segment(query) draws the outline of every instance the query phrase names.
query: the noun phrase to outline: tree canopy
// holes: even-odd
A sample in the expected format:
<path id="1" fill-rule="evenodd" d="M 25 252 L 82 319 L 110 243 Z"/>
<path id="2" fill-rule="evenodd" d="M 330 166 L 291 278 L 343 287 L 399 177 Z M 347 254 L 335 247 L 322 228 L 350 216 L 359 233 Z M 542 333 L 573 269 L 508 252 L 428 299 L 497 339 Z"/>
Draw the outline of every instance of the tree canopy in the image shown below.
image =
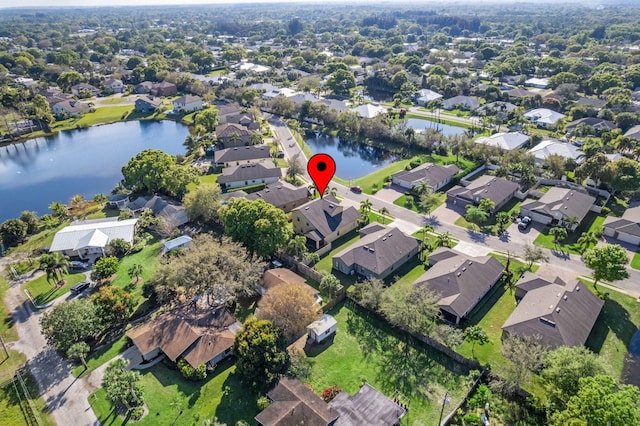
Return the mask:
<path id="1" fill-rule="evenodd" d="M 49 310 L 45 311 L 40 321 L 43 333 L 48 343 L 62 353 L 66 353 L 71 346 L 75 343 L 85 340 L 94 335 L 102 328 L 100 322 L 95 305 L 84 299 L 63 302 Z"/>
<path id="2" fill-rule="evenodd" d="M 593 270 L 592 275 L 594 279 L 594 288 L 600 280 L 615 281 L 630 277 L 626 267 L 629 262 L 629 258 L 624 248 L 618 245 L 608 244 L 607 245 L 594 247 L 588 250 L 583 254 L 583 258 L 586 265 Z"/>

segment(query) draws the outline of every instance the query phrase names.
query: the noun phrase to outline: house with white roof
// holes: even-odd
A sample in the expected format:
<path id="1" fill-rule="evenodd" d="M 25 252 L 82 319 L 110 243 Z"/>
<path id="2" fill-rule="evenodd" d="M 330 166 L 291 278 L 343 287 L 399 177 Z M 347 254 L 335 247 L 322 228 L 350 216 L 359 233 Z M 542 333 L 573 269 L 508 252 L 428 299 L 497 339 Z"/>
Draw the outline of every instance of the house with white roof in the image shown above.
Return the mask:
<path id="1" fill-rule="evenodd" d="M 418 91 L 415 95 L 416 97 L 416 101 L 419 106 L 423 106 L 434 100 L 439 99 L 444 96 L 432 90 L 427 89 L 423 89 Z"/>
<path id="2" fill-rule="evenodd" d="M 539 127 L 543 128 L 547 128 L 555 125 L 560 120 L 566 117 L 565 115 L 546 108 L 537 108 L 524 113 L 523 115 L 526 119 L 535 124 Z"/>
<path id="3" fill-rule="evenodd" d="M 543 89 L 545 89 L 549 87 L 549 79 L 547 78 L 530 78 L 525 81 L 524 84 L 526 86 Z"/>
<path id="4" fill-rule="evenodd" d="M 568 159 L 573 159 L 578 163 L 582 163 L 582 158 L 583 152 L 579 150 L 579 148 L 572 144 L 554 140 L 544 140 L 528 151 L 530 153 L 534 155 L 536 159 L 536 163 L 541 163 L 551 155 L 556 154 Z"/>
<path id="5" fill-rule="evenodd" d="M 381 105 L 377 104 L 364 104 L 357 107 L 350 109 L 357 113 L 360 117 L 367 118 L 372 118 L 382 114 L 387 114 L 387 108 Z"/>
<path id="6" fill-rule="evenodd" d="M 74 222 L 56 233 L 49 249 L 50 252 L 60 252 L 66 256 L 75 257 L 79 257 L 80 259 L 95 258 L 105 255 L 105 248 L 109 243 L 115 239 L 122 239 L 132 245 L 134 238 L 135 232 L 138 219 L 119 220 L 110 218 Z"/>
<path id="7" fill-rule="evenodd" d="M 474 142 L 476 143 L 500 148 L 504 150 L 513 150 L 521 148 L 529 141 L 529 136 L 518 132 L 506 132 L 508 133 L 500 132 L 502 133 L 497 133 L 490 136 L 482 137 L 477 138 Z"/>

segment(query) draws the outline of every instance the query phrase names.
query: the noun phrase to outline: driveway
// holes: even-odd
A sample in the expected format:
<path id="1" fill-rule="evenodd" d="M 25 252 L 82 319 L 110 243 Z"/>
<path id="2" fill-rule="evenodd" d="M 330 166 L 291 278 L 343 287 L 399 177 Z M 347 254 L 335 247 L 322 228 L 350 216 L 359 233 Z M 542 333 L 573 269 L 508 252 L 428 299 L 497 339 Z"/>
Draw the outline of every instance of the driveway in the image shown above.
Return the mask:
<path id="1" fill-rule="evenodd" d="M 392 186 L 388 188 L 384 188 L 376 192 L 375 196 L 380 199 L 388 202 L 392 203 L 406 192 L 406 190 L 400 191 Z"/>
<path id="2" fill-rule="evenodd" d="M 533 223 L 527 229 L 523 231 L 519 229 L 517 223 L 512 223 L 506 230 L 507 235 L 509 236 L 509 240 L 519 245 L 523 245 L 528 243 L 533 244 L 533 241 L 537 238 L 541 231 L 540 232 L 541 225 Z"/>

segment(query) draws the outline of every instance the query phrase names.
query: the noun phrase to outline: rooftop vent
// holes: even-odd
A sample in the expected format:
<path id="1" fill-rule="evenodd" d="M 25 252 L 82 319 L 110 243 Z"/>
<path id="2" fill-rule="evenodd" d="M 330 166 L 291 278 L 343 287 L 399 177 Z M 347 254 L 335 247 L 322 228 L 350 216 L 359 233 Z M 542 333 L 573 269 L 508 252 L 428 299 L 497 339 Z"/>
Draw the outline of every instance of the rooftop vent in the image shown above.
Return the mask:
<path id="1" fill-rule="evenodd" d="M 576 288 L 576 291 L 580 291 L 580 287 L 578 285 Z"/>
<path id="2" fill-rule="evenodd" d="M 459 272 L 456 274 L 458 278 L 459 277 L 461 276 L 461 272 Z"/>
<path id="3" fill-rule="evenodd" d="M 368 250 L 369 248 L 369 247 L 365 245 L 364 247 L 363 245 L 363 249 Z"/>
<path id="4" fill-rule="evenodd" d="M 563 298 L 564 301 L 565 299 L 565 302 L 568 298 L 568 297 L 566 294 Z"/>
<path id="5" fill-rule="evenodd" d="M 462 271 L 466 271 L 466 267 L 464 267 L 463 266 Z"/>
<path id="6" fill-rule="evenodd" d="M 543 323 L 550 326 L 555 328 L 556 324 L 555 322 L 546 318 L 542 317 L 541 316 L 540 321 Z"/>
<path id="7" fill-rule="evenodd" d="M 469 261 L 468 264 L 470 266 L 474 263 L 471 261 Z"/>
<path id="8" fill-rule="evenodd" d="M 560 312 L 560 308 L 558 306 L 556 309 L 556 313 L 559 313 Z"/>
<path id="9" fill-rule="evenodd" d="M 369 248 L 369 252 L 373 253 L 374 252 L 375 252 L 374 248 Z"/>
<path id="10" fill-rule="evenodd" d="M 387 237 L 383 237 L 382 240 L 385 241 L 386 241 Z"/>

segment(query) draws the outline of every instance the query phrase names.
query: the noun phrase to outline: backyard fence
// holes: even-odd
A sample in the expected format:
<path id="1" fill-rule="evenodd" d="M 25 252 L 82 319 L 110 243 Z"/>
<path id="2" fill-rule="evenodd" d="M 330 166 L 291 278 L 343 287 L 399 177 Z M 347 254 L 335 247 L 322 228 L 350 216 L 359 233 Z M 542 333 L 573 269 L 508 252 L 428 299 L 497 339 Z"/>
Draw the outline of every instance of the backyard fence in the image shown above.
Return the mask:
<path id="1" fill-rule="evenodd" d="M 42 423 L 38 410 L 33 404 L 33 398 L 31 395 L 25 382 L 24 375 L 26 364 L 17 369 L 15 375 L 10 379 L 0 384 L 0 389 L 6 389 L 7 393 L 14 392 L 19 406 L 23 414 L 26 426 L 40 426 Z"/>

